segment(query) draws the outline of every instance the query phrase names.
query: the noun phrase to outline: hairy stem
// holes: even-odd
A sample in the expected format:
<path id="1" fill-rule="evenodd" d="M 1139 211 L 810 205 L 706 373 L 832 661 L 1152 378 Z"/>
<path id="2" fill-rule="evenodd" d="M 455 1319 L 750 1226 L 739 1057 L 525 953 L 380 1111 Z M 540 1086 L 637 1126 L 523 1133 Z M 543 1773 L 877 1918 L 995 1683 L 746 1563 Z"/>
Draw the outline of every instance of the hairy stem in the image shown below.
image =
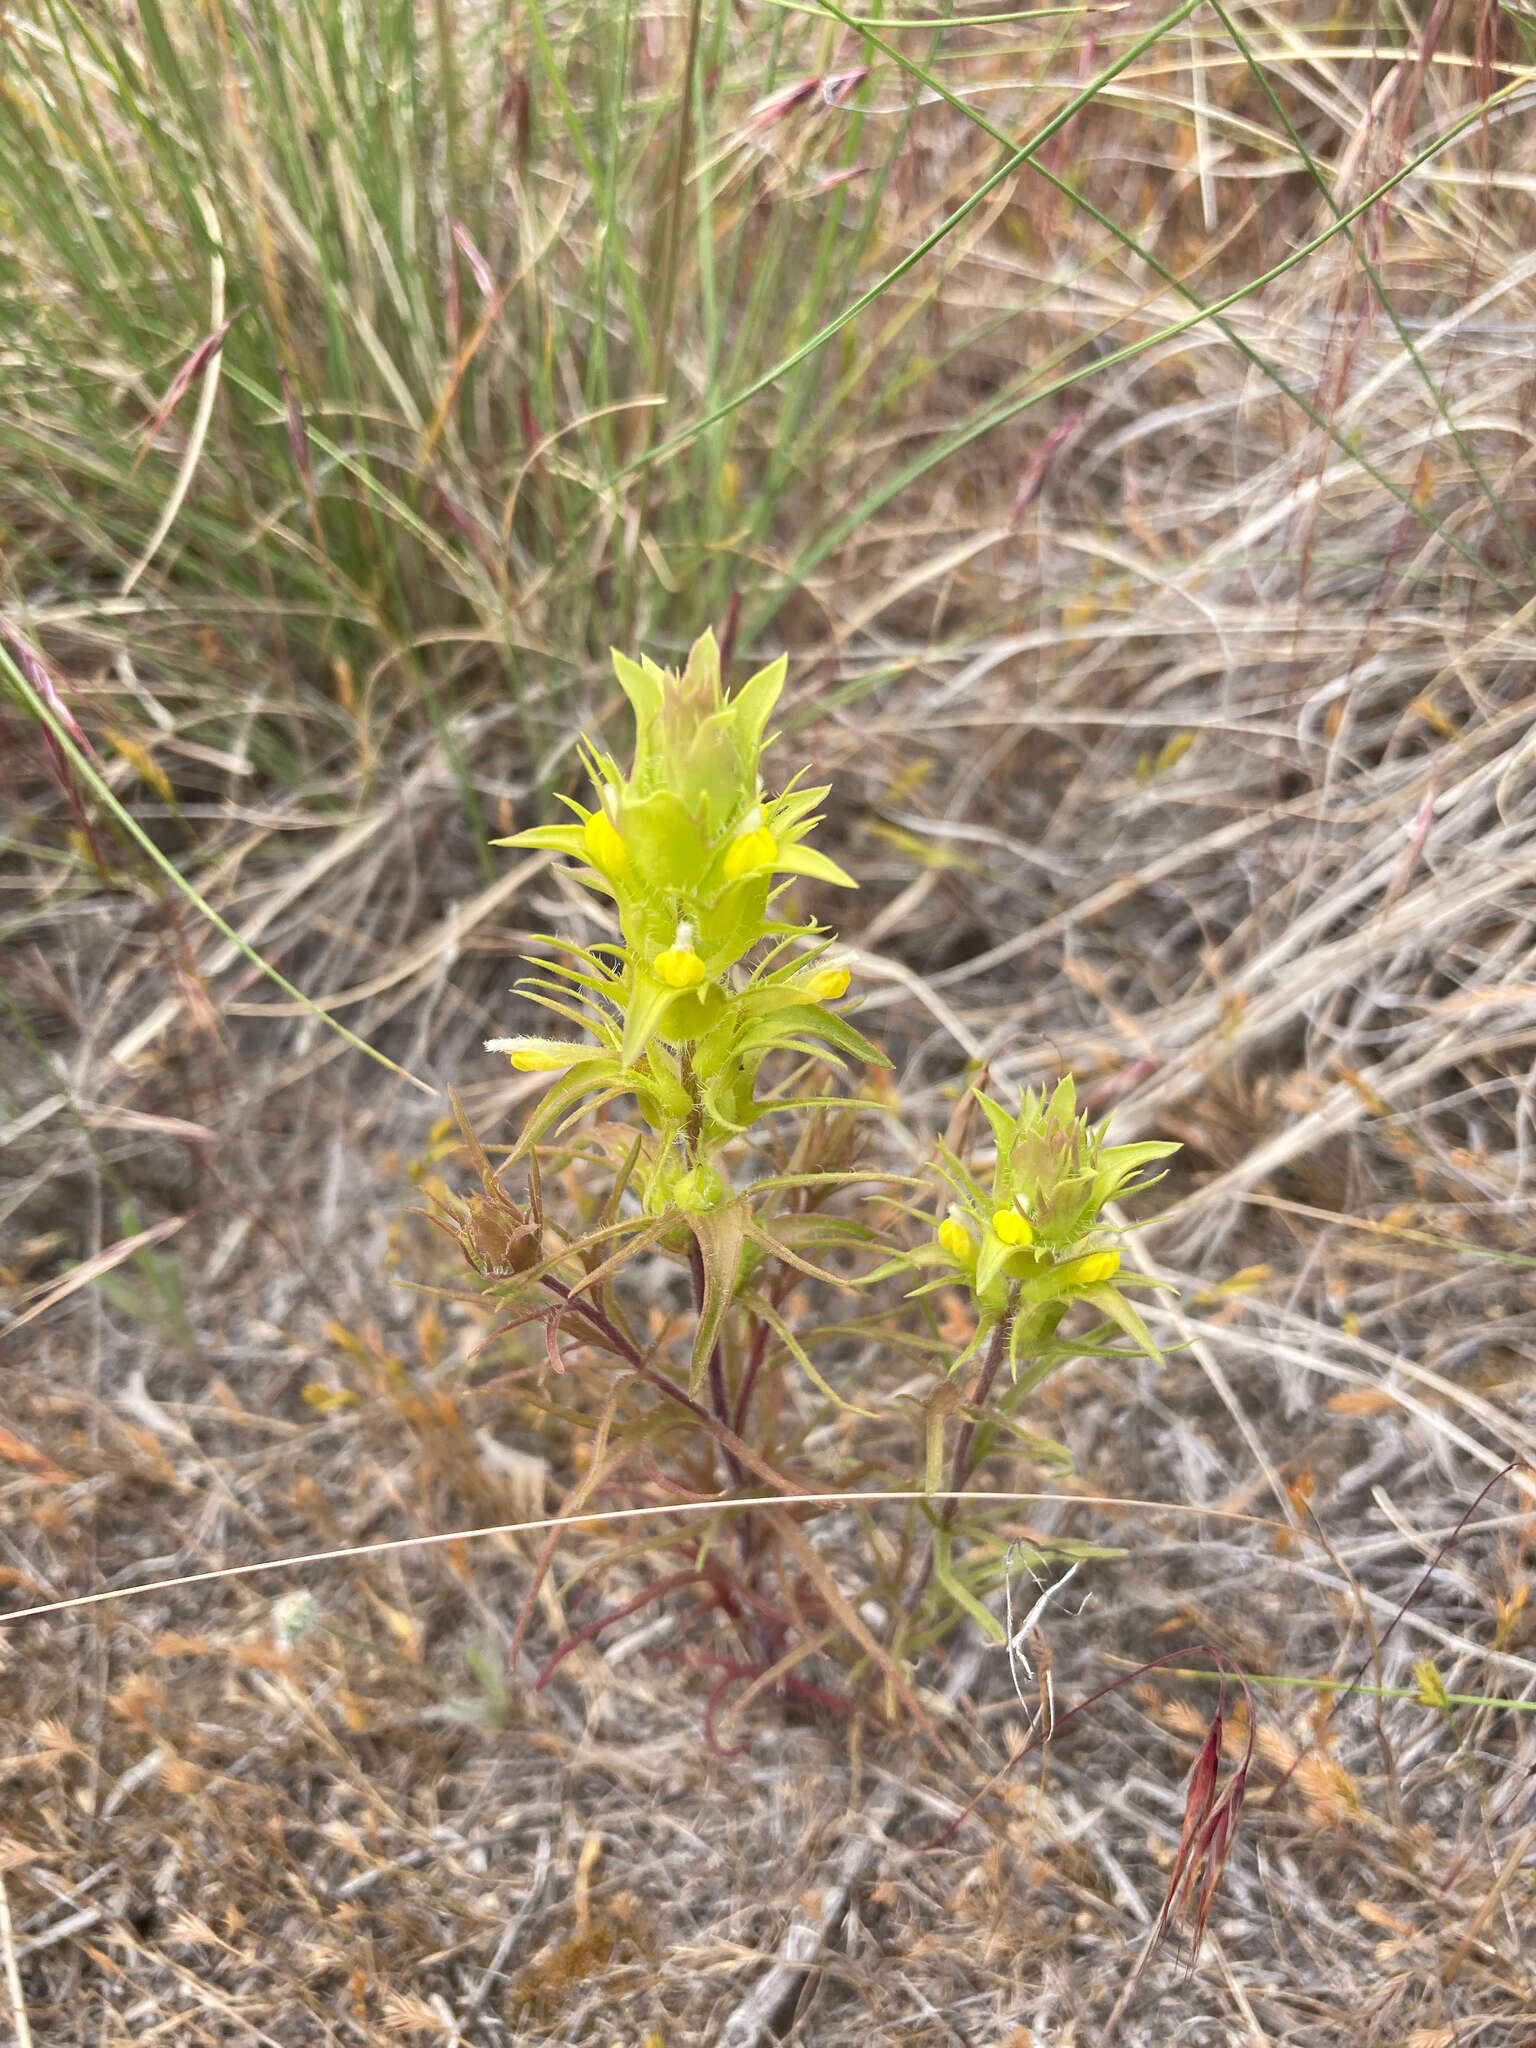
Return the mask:
<path id="1" fill-rule="evenodd" d="M 690 1166 L 700 1165 L 704 1122 L 704 1104 L 692 1059 L 691 1044 L 685 1042 L 681 1048 L 679 1068 L 681 1081 L 689 1097 L 691 1106 L 684 1128 L 684 1143 Z"/>
<path id="2" fill-rule="evenodd" d="M 946 1503 L 941 1518 L 945 1528 L 952 1524 L 959 1506 L 956 1494 L 965 1487 L 971 1474 L 971 1458 L 980 1419 L 979 1413 L 973 1415 L 963 1426 L 956 1444 L 950 1479 L 951 1497 Z M 979 1412 L 985 1405 L 1007 1353 L 1015 1312 L 1011 1307 L 995 1328 L 970 1406 Z"/>
<path id="3" fill-rule="evenodd" d="M 948 1498 L 941 1511 L 941 1527 L 946 1531 L 952 1526 L 959 1508 L 958 1494 L 964 1490 L 971 1475 L 971 1464 L 980 1417 L 975 1412 L 964 1425 L 957 1440 L 951 1467 Z M 987 1401 L 1007 1353 L 1016 1309 L 1011 1307 L 995 1326 L 974 1392 L 968 1405 L 975 1411 L 981 1411 Z M 934 1571 L 937 1549 L 937 1537 L 929 1542 L 925 1560 L 906 1603 L 903 1618 L 909 1620 L 914 1617 Z"/>

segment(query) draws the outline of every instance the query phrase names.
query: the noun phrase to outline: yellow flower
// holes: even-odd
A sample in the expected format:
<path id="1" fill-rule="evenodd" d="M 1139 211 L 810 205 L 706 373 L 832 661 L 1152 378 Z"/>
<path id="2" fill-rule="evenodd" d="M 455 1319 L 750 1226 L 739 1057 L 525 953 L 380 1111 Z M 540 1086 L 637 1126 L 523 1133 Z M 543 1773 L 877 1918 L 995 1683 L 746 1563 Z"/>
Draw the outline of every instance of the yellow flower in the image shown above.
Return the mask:
<path id="1" fill-rule="evenodd" d="M 958 1218 L 951 1216 L 939 1224 L 936 1234 L 938 1243 L 948 1253 L 957 1260 L 968 1263 L 973 1255 L 973 1243 L 970 1233 Z"/>
<path id="2" fill-rule="evenodd" d="M 1119 1270 L 1120 1256 L 1117 1251 L 1106 1250 L 1089 1254 L 1073 1262 L 1062 1271 L 1061 1277 L 1068 1279 L 1074 1285 L 1085 1287 L 1097 1285 L 1111 1278 Z"/>
<path id="3" fill-rule="evenodd" d="M 604 810 L 596 810 L 585 821 L 582 835 L 586 850 L 594 865 L 604 874 L 615 875 L 623 871 L 627 864 L 627 853 L 623 840 Z"/>
<path id="4" fill-rule="evenodd" d="M 742 833 L 732 842 L 725 855 L 722 869 L 726 880 L 733 881 L 772 864 L 778 853 L 777 843 L 772 834 L 760 825 Z"/>
<path id="5" fill-rule="evenodd" d="M 1029 1246 L 1034 1240 L 1034 1231 L 1028 1220 L 1014 1208 L 999 1209 L 992 1217 L 992 1228 L 997 1237 L 1005 1244 L 1016 1247 Z"/>
<path id="6" fill-rule="evenodd" d="M 674 945 L 658 955 L 652 964 L 652 969 L 658 979 L 675 990 L 684 991 L 695 988 L 707 978 L 707 972 L 704 961 L 690 946 Z"/>
<path id="7" fill-rule="evenodd" d="M 485 1041 L 486 1050 L 508 1054 L 513 1069 L 524 1072 L 560 1072 L 573 1064 L 574 1057 L 579 1048 L 573 1046 L 569 1051 L 547 1041 L 506 1038 Z"/>
<path id="8" fill-rule="evenodd" d="M 825 966 L 812 973 L 805 985 L 806 992 L 817 1002 L 826 1002 L 838 999 L 846 993 L 850 984 L 850 973 L 846 968 L 838 966 Z"/>

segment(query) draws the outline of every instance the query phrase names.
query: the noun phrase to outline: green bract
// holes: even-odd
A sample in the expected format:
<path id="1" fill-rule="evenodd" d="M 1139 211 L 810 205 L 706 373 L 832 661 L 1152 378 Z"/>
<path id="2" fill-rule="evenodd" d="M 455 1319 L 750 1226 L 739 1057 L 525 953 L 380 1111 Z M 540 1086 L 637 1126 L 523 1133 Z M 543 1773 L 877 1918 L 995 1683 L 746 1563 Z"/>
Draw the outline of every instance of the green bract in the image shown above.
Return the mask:
<path id="1" fill-rule="evenodd" d="M 756 1120 L 758 1071 L 770 1051 L 789 1050 L 886 1064 L 876 1049 L 827 1005 L 847 988 L 847 971 L 820 959 L 826 942 L 817 925 L 787 925 L 771 916 L 774 901 L 794 875 L 854 887 L 842 868 L 806 843 L 827 788 L 788 788 L 773 798 L 764 793 L 760 764 L 766 727 L 785 681 L 783 658 L 757 673 L 731 698 L 722 689 L 718 646 L 710 632 L 695 642 L 681 675 L 613 653 L 615 672 L 635 714 L 635 748 L 629 772 L 588 742 L 582 751 L 598 800 L 590 807 L 564 798 L 575 822 L 537 826 L 495 844 L 556 850 L 577 862 L 576 877 L 616 905 L 622 943 L 585 950 L 560 942 L 571 963 L 553 963 L 548 978 L 523 986 L 531 997 L 591 1038 L 490 1040 L 525 1071 L 564 1071 L 524 1133 L 527 1143 L 583 1097 L 632 1094 L 661 1141 L 650 1161 L 649 1199 L 697 1212 L 724 1198 L 724 1184 L 709 1163 L 711 1151 Z M 801 935 L 817 942 L 808 953 L 791 945 Z"/>

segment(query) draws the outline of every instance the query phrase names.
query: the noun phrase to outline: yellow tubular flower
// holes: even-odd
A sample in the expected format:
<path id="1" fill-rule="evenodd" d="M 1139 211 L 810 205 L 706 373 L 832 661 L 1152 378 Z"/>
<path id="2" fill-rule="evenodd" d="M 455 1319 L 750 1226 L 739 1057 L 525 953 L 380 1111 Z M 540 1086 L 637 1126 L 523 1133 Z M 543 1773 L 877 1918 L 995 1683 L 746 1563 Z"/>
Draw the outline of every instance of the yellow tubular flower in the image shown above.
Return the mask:
<path id="1" fill-rule="evenodd" d="M 726 880 L 733 881 L 772 864 L 778 853 L 778 845 L 772 834 L 765 827 L 759 826 L 741 834 L 733 841 L 725 854 L 723 872 Z"/>
<path id="2" fill-rule="evenodd" d="M 494 1039 L 485 1042 L 487 1051 L 507 1053 L 513 1069 L 524 1072 L 554 1072 L 561 1071 L 573 1064 L 573 1057 L 554 1047 L 516 1039 Z"/>
<path id="3" fill-rule="evenodd" d="M 674 945 L 658 955 L 652 964 L 652 970 L 660 981 L 675 990 L 684 991 L 695 988 L 708 977 L 704 961 L 691 947 Z"/>
<path id="4" fill-rule="evenodd" d="M 965 1227 L 956 1217 L 949 1217 L 939 1224 L 936 1234 L 939 1245 L 954 1258 L 963 1262 L 969 1262 L 973 1254 L 973 1240 Z"/>
<path id="5" fill-rule="evenodd" d="M 1016 1247 L 1028 1246 L 1033 1242 L 1034 1232 L 1028 1220 L 1015 1209 L 999 1209 L 992 1217 L 992 1228 L 997 1237 L 1005 1244 Z"/>
<path id="6" fill-rule="evenodd" d="M 1089 1254 L 1076 1261 L 1066 1269 L 1066 1275 L 1074 1285 L 1086 1287 L 1099 1284 L 1111 1278 L 1119 1270 L 1120 1256 L 1117 1251 L 1106 1250 Z"/>
<path id="7" fill-rule="evenodd" d="M 585 820 L 582 836 L 587 853 L 596 867 L 605 874 L 615 875 L 623 871 L 627 863 L 627 852 L 622 838 L 604 811 L 596 810 Z"/>
<path id="8" fill-rule="evenodd" d="M 806 993 L 819 1003 L 835 1000 L 846 993 L 850 984 L 850 973 L 845 967 L 827 966 L 819 969 L 811 975 L 805 985 Z"/>

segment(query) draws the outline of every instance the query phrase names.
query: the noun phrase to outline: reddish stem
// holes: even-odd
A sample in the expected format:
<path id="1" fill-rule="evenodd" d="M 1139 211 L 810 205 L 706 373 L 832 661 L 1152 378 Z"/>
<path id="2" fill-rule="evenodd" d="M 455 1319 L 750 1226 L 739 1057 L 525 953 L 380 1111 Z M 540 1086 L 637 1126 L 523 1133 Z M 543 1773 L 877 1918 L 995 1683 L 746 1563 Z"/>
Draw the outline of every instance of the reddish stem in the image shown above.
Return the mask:
<path id="1" fill-rule="evenodd" d="M 704 1715 L 705 1742 L 713 1755 L 728 1760 L 746 1753 L 747 1744 L 728 1749 L 721 1748 L 715 1731 L 715 1716 L 724 1693 L 735 1683 L 760 1679 L 769 1667 L 705 1655 L 694 1660 L 721 1670 L 723 1674 L 711 1691 Z M 787 1697 L 823 1707 L 851 1719 L 856 1710 L 852 1704 L 820 1686 L 793 1673 L 785 1673 L 775 1685 Z"/>
<path id="2" fill-rule="evenodd" d="M 562 1642 L 545 1663 L 534 1683 L 534 1692 L 540 1691 L 562 1661 L 580 1645 L 590 1640 L 610 1626 L 641 1611 L 648 1605 L 687 1584 L 701 1582 L 714 1583 L 713 1574 L 705 1570 L 678 1571 L 657 1582 L 625 1605 L 597 1618 L 573 1632 Z"/>
<path id="3" fill-rule="evenodd" d="M 957 1441 L 951 1470 L 950 1495 L 941 1514 L 941 1526 L 946 1530 L 952 1525 L 959 1508 L 958 1494 L 963 1490 L 970 1475 L 970 1462 L 980 1418 L 974 1415 L 963 1427 Z M 975 1410 L 980 1410 L 989 1395 L 1007 1352 L 1013 1316 L 1010 1312 L 995 1327 L 975 1392 L 969 1404 Z M 914 1616 L 931 1579 L 936 1562 L 937 1538 L 930 1541 L 925 1560 L 904 1609 L 908 1616 Z"/>

